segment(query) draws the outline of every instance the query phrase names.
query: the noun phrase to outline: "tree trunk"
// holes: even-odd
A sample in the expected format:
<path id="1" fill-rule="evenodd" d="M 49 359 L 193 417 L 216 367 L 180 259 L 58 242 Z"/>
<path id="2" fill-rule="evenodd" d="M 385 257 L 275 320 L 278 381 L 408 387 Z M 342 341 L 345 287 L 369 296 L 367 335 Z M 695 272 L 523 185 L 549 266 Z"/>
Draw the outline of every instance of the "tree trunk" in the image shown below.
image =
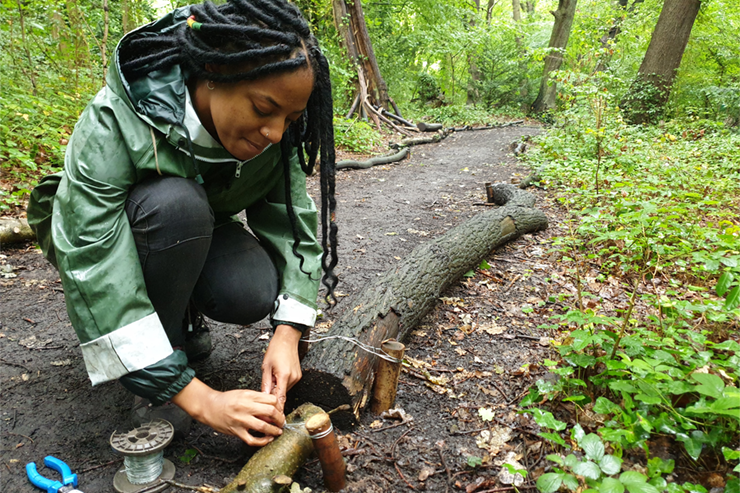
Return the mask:
<path id="1" fill-rule="evenodd" d="M 512 0 L 512 4 L 513 18 L 516 23 L 521 22 L 521 7 L 520 0 Z"/>
<path id="2" fill-rule="evenodd" d="M 525 0 L 524 4 L 525 8 L 525 11 L 529 14 L 527 15 L 532 15 L 535 11 L 536 4 L 536 0 L 528 0 L 530 1 Z"/>
<path id="3" fill-rule="evenodd" d="M 309 403 L 300 406 L 286 417 L 286 425 L 283 434 L 255 453 L 241 470 L 233 481 L 221 490 L 221 493 L 231 493 L 235 491 L 245 491 L 251 493 L 269 493 L 277 491 L 284 491 L 285 486 L 275 481 L 276 476 L 291 477 L 306 461 L 314 451 L 312 441 L 305 427 L 305 422 L 313 416 L 325 411 Z"/>
<path id="4" fill-rule="evenodd" d="M 701 5 L 701 0 L 664 0 L 664 4 L 654 30 L 645 56 L 629 92 L 621 104 L 630 123 L 639 124 L 654 121 L 660 116 L 669 97 L 683 54 L 688 43 L 693 25 Z"/>
<path id="5" fill-rule="evenodd" d="M 557 88 L 555 84 L 549 84 L 549 77 L 550 73 L 559 69 L 562 63 L 565 50 L 567 46 L 572 25 L 576 10 L 577 0 L 559 0 L 557 11 L 551 12 L 555 19 L 549 45 L 550 52 L 545 59 L 544 70 L 540 85 L 539 93 L 532 106 L 532 110 L 537 113 L 546 111 L 555 108 L 557 97 Z"/>
<path id="6" fill-rule="evenodd" d="M 470 77 L 467 89 L 467 96 L 466 105 L 474 105 L 478 103 L 480 96 L 478 88 L 478 84 L 480 80 L 480 71 L 477 65 L 477 55 L 468 53 L 468 59 L 469 73 Z M 480 0 L 475 0 L 475 11 L 473 15 L 471 15 L 470 22 L 471 29 L 475 29 L 477 17 L 480 10 Z"/>
<path id="7" fill-rule="evenodd" d="M 107 43 L 109 31 L 109 9 L 108 0 L 103 0 L 104 20 L 104 29 L 102 42 L 101 47 L 101 54 L 103 69 L 103 85 L 105 85 L 106 78 L 107 74 Z"/>
<path id="8" fill-rule="evenodd" d="M 37 96 L 37 86 L 34 71 L 34 65 L 31 56 L 26 37 L 25 23 L 24 19 L 23 6 L 21 0 L 17 0 L 21 32 L 21 39 L 28 63 L 28 69 L 27 76 L 28 76 L 32 86 L 32 92 L 33 96 Z"/>
<path id="9" fill-rule="evenodd" d="M 121 0 L 122 20 L 122 28 L 123 34 L 125 34 L 132 30 L 131 21 L 131 11 L 130 0 Z"/>
<path id="10" fill-rule="evenodd" d="M 354 339 L 368 346 L 376 348 L 386 339 L 395 338 L 401 342 L 433 307 L 444 290 L 469 270 L 476 267 L 492 250 L 524 234 L 542 230 L 547 227 L 547 219 L 543 212 L 533 208 L 535 197 L 507 183 L 494 187 L 496 201 L 502 207 L 481 213 L 442 236 L 417 247 L 402 261 L 354 296 L 349 306 L 324 337 L 337 336 Z M 351 410 L 333 416 L 334 425 L 347 426 L 355 423 L 369 398 L 376 357 L 345 339 L 333 338 L 314 343 L 303 361 L 303 378 L 290 394 L 291 402 L 302 402 L 309 395 L 311 401 L 329 410 L 348 403 Z"/>
<path id="11" fill-rule="evenodd" d="M 486 12 L 486 22 L 489 26 L 492 18 L 492 11 L 498 0 L 488 0 Z"/>
<path id="12" fill-rule="evenodd" d="M 332 3 L 335 25 L 351 60 L 358 70 L 358 79 L 364 80 L 367 85 L 366 90 L 369 104 L 374 104 L 389 110 L 389 98 L 387 86 L 380 72 L 368 32 L 360 0 L 347 2 L 343 0 L 333 0 Z"/>

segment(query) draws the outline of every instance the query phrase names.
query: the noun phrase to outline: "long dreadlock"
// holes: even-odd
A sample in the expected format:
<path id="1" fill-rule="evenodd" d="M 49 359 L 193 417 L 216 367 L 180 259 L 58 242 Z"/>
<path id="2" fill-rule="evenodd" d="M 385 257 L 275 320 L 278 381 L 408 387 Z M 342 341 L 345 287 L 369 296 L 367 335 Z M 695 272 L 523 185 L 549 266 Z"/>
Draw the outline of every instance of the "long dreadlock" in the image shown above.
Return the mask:
<path id="1" fill-rule="evenodd" d="M 295 71 L 310 65 L 314 75 L 314 88 L 302 117 L 290 126 L 280 143 L 285 181 L 286 206 L 294 240 L 293 253 L 300 260 L 299 267 L 302 272 L 310 276 L 303 268 L 305 258 L 297 251 L 301 242 L 290 192 L 289 157 L 296 147 L 302 171 L 308 175 L 312 174 L 318 156 L 320 173 L 322 240 L 322 282 L 327 289 L 326 301 L 330 303 L 336 302 L 334 292 L 338 279 L 333 270 L 337 264 L 337 226 L 334 219 L 336 205 L 335 194 L 335 161 L 332 98 L 328 63 L 298 8 L 284 0 L 230 0 L 225 4 L 217 6 L 210 1 L 190 7 L 191 17 L 173 30 L 157 36 L 134 36 L 120 50 L 121 69 L 129 81 L 149 73 L 178 65 L 191 77 L 225 83 L 257 79 L 268 76 Z M 223 65 L 233 69 L 218 73 L 206 69 L 206 64 Z"/>

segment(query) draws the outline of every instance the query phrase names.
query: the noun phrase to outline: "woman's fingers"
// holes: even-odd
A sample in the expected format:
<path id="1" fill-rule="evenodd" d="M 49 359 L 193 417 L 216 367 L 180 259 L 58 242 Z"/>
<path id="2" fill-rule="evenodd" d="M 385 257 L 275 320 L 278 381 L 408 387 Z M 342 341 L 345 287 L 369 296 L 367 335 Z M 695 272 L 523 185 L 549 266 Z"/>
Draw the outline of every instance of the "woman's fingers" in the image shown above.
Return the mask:
<path id="1" fill-rule="evenodd" d="M 263 393 L 268 394 L 272 394 L 273 388 L 273 370 L 272 366 L 266 361 L 263 363 L 262 374 L 262 381 L 261 388 Z"/>
<path id="2" fill-rule="evenodd" d="M 264 446 L 268 444 L 274 440 L 274 436 L 256 437 L 252 435 L 245 429 L 240 431 L 237 435 L 240 439 L 249 445 L 255 447 L 260 447 Z"/>

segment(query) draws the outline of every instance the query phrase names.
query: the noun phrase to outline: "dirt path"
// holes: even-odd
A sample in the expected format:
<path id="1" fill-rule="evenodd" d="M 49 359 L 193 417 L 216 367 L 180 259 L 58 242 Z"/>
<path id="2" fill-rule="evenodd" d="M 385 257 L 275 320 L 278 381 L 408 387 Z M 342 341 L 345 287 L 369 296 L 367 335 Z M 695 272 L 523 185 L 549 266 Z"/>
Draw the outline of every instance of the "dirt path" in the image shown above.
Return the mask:
<path id="1" fill-rule="evenodd" d="M 548 241 L 556 228 L 552 226 L 549 231 L 522 238 L 489 256 L 490 268 L 453 286 L 406 344 L 413 365 L 402 373 L 397 402 L 414 420 L 397 427 L 366 413 L 358 429 L 342 431 L 341 443 L 347 448 L 349 491 L 451 490 L 457 485 L 475 492 L 502 486 L 495 478 L 501 468 L 496 462 L 510 455 L 531 472 L 543 466 L 534 424 L 514 412 L 515 404 L 542 369 L 535 365 L 549 350 L 539 344 L 538 327 L 554 307 L 548 303 L 549 275 L 554 268 L 548 260 Z M 80 476 L 80 488 L 87 493 L 111 491 L 112 478 L 120 463 L 107 442 L 113 430 L 126 431 L 132 398 L 118 383 L 90 387 L 75 335 L 67 319 L 58 275 L 35 249 L 4 250 L 0 258 L 0 492 L 37 492 L 25 478 L 24 465 L 50 454 L 66 460 Z M 514 174 L 527 175 L 527 169 L 517 166 L 507 147 L 513 140 L 540 132 L 537 128 L 520 127 L 454 134 L 440 143 L 415 148 L 409 161 L 370 169 L 339 172 L 337 181 L 338 219 L 340 226 L 340 305 L 319 324 L 325 327 L 343 311 L 346 300 L 368 281 L 397 262 L 420 243 L 441 234 L 480 211 L 471 204 L 484 200 L 483 182 L 508 181 Z M 259 367 L 269 334 L 265 322 L 246 327 L 213 323 L 216 348 L 210 359 L 196 367 L 197 375 L 216 388 L 259 388 Z M 238 470 L 251 452 L 237 439 L 220 435 L 201 425 L 194 425 L 188 437 L 174 441 L 165 453 L 178 467 L 176 479 L 187 484 L 223 486 Z M 323 492 L 318 464 L 305 466 L 295 479 L 303 485 Z M 555 208 L 544 194 L 537 192 L 538 204 L 554 222 Z M 492 410 L 495 419 L 483 422 L 479 410 Z M 318 182 L 311 180 L 312 194 L 318 196 Z"/>

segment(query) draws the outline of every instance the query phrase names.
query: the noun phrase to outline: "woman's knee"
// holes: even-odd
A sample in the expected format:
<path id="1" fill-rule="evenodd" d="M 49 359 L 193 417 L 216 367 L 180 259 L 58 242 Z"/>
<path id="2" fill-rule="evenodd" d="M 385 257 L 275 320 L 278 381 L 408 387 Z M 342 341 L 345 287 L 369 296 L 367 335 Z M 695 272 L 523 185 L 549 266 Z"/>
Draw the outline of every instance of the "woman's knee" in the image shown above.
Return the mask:
<path id="1" fill-rule="evenodd" d="M 277 270 L 270 256 L 254 237 L 237 224 L 231 224 L 219 228 L 215 231 L 208 258 L 194 290 L 193 297 L 197 307 L 208 317 L 225 323 L 247 324 L 256 322 L 269 315 L 273 308 L 278 293 L 279 279 Z"/>

